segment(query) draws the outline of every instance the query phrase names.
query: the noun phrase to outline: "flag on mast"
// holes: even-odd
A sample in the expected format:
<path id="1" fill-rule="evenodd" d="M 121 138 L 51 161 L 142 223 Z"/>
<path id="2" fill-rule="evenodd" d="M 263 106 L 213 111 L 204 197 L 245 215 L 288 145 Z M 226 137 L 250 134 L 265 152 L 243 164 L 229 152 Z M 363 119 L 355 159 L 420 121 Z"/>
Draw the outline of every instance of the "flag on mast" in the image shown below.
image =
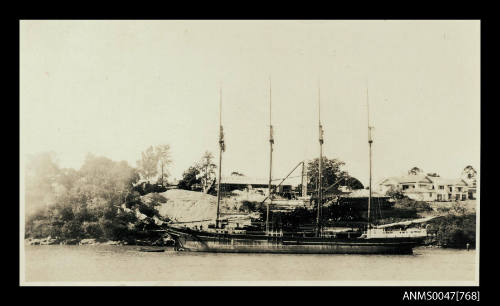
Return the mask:
<path id="1" fill-rule="evenodd" d="M 323 132 L 324 132 L 321 123 L 319 126 L 319 140 L 320 144 L 323 144 L 324 141 L 323 136 Z"/>
<path id="2" fill-rule="evenodd" d="M 270 132 L 270 138 L 269 140 L 272 146 L 273 143 L 274 145 L 273 128 L 273 127 L 271 123 L 273 121 L 271 120 L 272 114 L 272 93 L 271 78 L 269 78 L 269 114 Z M 271 149 L 272 151 L 272 147 L 271 145 Z"/>
<path id="3" fill-rule="evenodd" d="M 220 137 L 219 141 L 220 147 L 223 152 L 225 152 L 225 147 L 224 134 L 222 124 L 220 127 Z"/>
<path id="4" fill-rule="evenodd" d="M 318 81 L 318 115 L 319 133 L 319 141 L 321 145 L 322 145 L 324 141 L 323 136 L 323 128 L 321 122 L 321 108 L 320 99 L 321 95 L 320 92 L 320 88 L 319 79 Z"/>
<path id="5" fill-rule="evenodd" d="M 273 131 L 273 127 L 271 124 L 270 129 L 270 140 L 269 140 L 271 144 L 274 144 Z"/>

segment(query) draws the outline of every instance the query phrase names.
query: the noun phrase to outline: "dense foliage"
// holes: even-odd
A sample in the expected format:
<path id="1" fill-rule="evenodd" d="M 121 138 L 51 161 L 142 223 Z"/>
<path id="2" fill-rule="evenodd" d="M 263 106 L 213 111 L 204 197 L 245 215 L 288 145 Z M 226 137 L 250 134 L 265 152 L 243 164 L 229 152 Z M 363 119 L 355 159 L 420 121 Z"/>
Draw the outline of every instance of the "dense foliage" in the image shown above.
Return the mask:
<path id="1" fill-rule="evenodd" d="M 400 189 L 396 188 L 393 186 L 392 186 L 386 191 L 385 195 L 390 197 L 394 199 L 402 199 L 406 197 L 406 195 Z"/>
<path id="2" fill-rule="evenodd" d="M 330 159 L 326 157 L 323 157 L 322 162 L 322 187 L 329 192 L 333 192 L 338 191 L 340 186 L 347 186 L 353 189 L 363 189 L 364 187 L 362 183 L 357 179 L 350 176 L 347 172 L 342 169 L 345 163 L 337 159 Z M 319 164 L 319 158 L 316 158 L 308 163 L 307 168 L 308 186 L 308 190 L 312 192 L 318 190 Z"/>
<path id="3" fill-rule="evenodd" d="M 416 213 L 426 212 L 431 211 L 433 210 L 429 203 L 428 203 L 424 201 L 419 201 L 404 197 L 405 198 L 397 199 L 395 202 L 394 207 L 395 209 L 406 210 L 414 211 Z"/>
<path id="4" fill-rule="evenodd" d="M 239 209 L 241 211 L 249 213 L 258 211 L 265 205 L 258 201 L 253 201 L 243 200 Z"/>
<path id="5" fill-rule="evenodd" d="M 321 212 L 321 221 L 324 226 L 333 226 L 362 227 L 366 226 L 367 218 L 367 198 L 339 198 L 323 205 Z M 432 211 L 431 206 L 426 202 L 404 198 L 394 202 L 378 199 L 372 202 L 371 211 L 371 224 L 384 224 L 415 219 L 421 218 L 419 214 Z M 310 208 L 299 207 L 291 211 L 283 212 L 271 212 L 271 222 L 277 222 L 276 226 L 283 226 L 284 228 L 295 229 L 302 226 L 309 226 L 316 223 L 317 213 L 317 208 L 314 203 Z M 266 206 L 262 205 L 258 202 L 244 201 L 239 210 L 248 211 L 257 211 L 261 212 L 262 222 L 265 218 L 266 212 Z"/>
<path id="6" fill-rule="evenodd" d="M 161 223 L 161 217 L 156 209 L 159 201 L 142 202 L 138 191 L 134 191 L 134 185 L 139 179 L 137 171 L 125 162 L 116 162 L 104 157 L 98 157 L 89 154 L 80 170 L 59 170 L 56 166 L 50 174 L 51 189 L 43 185 L 43 189 L 50 194 L 50 202 L 46 202 L 44 206 L 37 206 L 36 212 L 27 216 L 26 229 L 26 237 L 39 238 L 50 236 L 65 239 L 73 239 L 94 238 L 112 240 L 128 240 L 140 237 L 144 231 L 158 228 Z M 35 168 L 46 168 L 46 164 L 51 165 L 54 161 L 46 158 L 30 164 Z M 26 197 L 26 206 L 34 205 L 36 198 Z M 37 190 L 27 190 L 27 193 Z"/>
<path id="7" fill-rule="evenodd" d="M 428 228 L 428 231 L 436 234 L 437 243 L 441 246 L 455 248 L 465 248 L 468 242 L 471 248 L 475 248 L 476 242 L 476 214 L 468 214 L 460 215 L 448 214 L 446 216 L 432 220 Z"/>
<path id="8" fill-rule="evenodd" d="M 191 190 L 191 187 L 196 184 L 201 184 L 201 180 L 199 177 L 200 172 L 196 166 L 192 166 L 184 172 L 182 178 L 178 183 L 178 188 L 181 189 L 187 190 Z"/>

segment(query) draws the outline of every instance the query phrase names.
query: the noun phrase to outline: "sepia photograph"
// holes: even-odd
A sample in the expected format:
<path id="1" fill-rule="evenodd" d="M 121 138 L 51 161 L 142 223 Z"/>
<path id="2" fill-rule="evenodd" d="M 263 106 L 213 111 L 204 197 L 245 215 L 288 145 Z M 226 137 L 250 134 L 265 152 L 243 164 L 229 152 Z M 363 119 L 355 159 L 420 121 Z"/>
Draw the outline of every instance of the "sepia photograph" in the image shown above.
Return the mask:
<path id="1" fill-rule="evenodd" d="M 20 286 L 474 286 L 479 286 L 480 161 L 481 145 L 481 20 L 19 20 L 20 201 L 19 272 Z M 478 291 L 468 297 L 479 300 Z"/>

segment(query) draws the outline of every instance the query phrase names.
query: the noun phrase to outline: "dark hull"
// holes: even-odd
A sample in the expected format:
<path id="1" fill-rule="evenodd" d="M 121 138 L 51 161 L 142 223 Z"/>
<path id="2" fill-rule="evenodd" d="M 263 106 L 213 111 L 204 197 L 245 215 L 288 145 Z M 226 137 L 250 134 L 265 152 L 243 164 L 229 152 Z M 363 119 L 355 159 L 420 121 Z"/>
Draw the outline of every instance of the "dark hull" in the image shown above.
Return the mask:
<path id="1" fill-rule="evenodd" d="M 257 235 L 219 234 L 215 233 L 182 229 L 170 229 L 166 231 L 176 238 L 176 249 L 180 250 L 196 252 L 235 253 L 275 253 L 298 254 L 413 254 L 412 249 L 422 242 L 418 239 L 398 238 L 386 238 L 366 239 L 362 238 L 342 239 L 331 238 L 301 237 L 273 237 Z"/>

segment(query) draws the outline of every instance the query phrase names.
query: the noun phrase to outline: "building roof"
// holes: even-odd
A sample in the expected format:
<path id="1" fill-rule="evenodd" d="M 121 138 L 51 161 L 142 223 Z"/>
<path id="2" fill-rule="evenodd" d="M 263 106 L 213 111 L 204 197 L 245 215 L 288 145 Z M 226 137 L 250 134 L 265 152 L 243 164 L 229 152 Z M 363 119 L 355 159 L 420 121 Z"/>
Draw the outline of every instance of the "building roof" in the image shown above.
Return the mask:
<path id="1" fill-rule="evenodd" d="M 353 191 L 345 195 L 342 195 L 342 197 L 353 198 L 368 198 L 369 196 L 369 190 L 367 189 L 356 189 L 358 190 L 353 190 Z M 384 195 L 381 194 L 374 191 L 372 191 L 372 198 L 388 198 L 388 196 Z"/>
<path id="2" fill-rule="evenodd" d="M 408 175 L 396 177 L 392 177 L 382 180 L 378 185 L 398 184 L 411 183 L 425 183 L 429 184 L 432 183 L 440 185 L 453 185 L 468 186 L 466 182 L 462 179 L 450 179 L 438 177 L 434 177 L 426 175 L 421 174 L 419 175 Z"/>
<path id="3" fill-rule="evenodd" d="M 243 176 L 229 176 L 225 177 L 221 177 L 221 183 L 224 184 L 245 185 L 268 185 L 269 183 L 269 179 L 265 178 L 258 178 Z M 277 181 L 273 181 L 271 185 L 277 185 Z M 290 186 L 290 184 L 283 183 L 282 186 Z"/>
<path id="4" fill-rule="evenodd" d="M 418 174 L 420 175 L 408 175 L 388 178 L 382 181 L 380 184 L 386 184 L 391 182 L 400 183 L 432 183 L 432 182 L 431 178 L 426 175 Z"/>
<path id="5" fill-rule="evenodd" d="M 462 179 L 468 186 L 472 188 L 476 188 L 477 183 L 477 179 L 472 179 L 462 178 Z"/>
<path id="6" fill-rule="evenodd" d="M 434 183 L 440 185 L 455 185 L 468 186 L 466 182 L 462 179 L 450 179 L 438 177 L 430 177 L 430 178 L 433 182 Z"/>

